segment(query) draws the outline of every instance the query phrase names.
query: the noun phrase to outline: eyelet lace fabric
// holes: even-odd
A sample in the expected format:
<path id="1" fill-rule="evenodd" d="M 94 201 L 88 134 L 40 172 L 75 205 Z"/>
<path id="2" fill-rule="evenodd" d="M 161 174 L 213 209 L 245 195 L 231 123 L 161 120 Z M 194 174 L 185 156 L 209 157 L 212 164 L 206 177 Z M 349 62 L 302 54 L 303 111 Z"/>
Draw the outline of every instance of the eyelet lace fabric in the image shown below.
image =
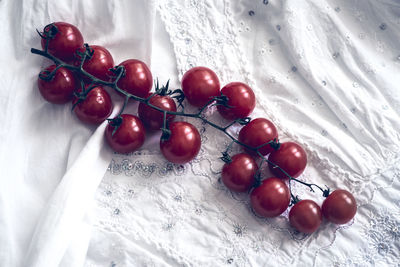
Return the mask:
<path id="1" fill-rule="evenodd" d="M 300 25 L 296 21 L 309 5 L 285 4 L 273 1 L 243 2 L 196 0 L 176 1 L 158 1 L 158 12 L 164 23 L 174 49 L 179 77 L 191 67 L 203 65 L 215 70 L 223 85 L 231 81 L 241 81 L 249 84 L 255 91 L 258 103 L 252 118 L 265 117 L 276 123 L 282 140 L 294 140 L 306 148 L 309 160 L 307 169 L 300 179 L 335 188 L 344 188 L 354 193 L 358 203 L 358 214 L 349 224 L 340 226 L 324 222 L 316 233 L 308 236 L 297 232 L 287 222 L 288 211 L 276 218 L 264 219 L 255 215 L 250 206 L 248 194 L 236 194 L 227 190 L 219 180 L 223 162 L 218 159 L 229 143 L 229 139 L 197 120 L 189 120 L 200 131 L 202 138 L 202 149 L 194 161 L 183 165 L 169 163 L 155 151 L 140 151 L 127 155 L 115 154 L 97 194 L 96 218 L 86 266 L 276 266 L 282 265 L 307 266 L 396 266 L 400 248 L 399 180 L 400 175 L 396 149 L 399 136 L 390 131 L 397 125 L 382 122 L 382 133 L 391 145 L 383 142 L 380 154 L 362 149 L 349 153 L 344 146 L 335 144 L 329 133 L 338 127 L 336 138 L 358 138 L 351 122 L 343 121 L 344 114 L 331 112 L 335 101 L 328 102 L 337 91 L 330 95 L 329 90 L 315 91 L 313 67 L 300 59 L 296 66 L 288 63 L 286 72 L 267 70 L 262 79 L 249 58 L 265 66 L 263 54 L 275 54 L 279 43 L 290 48 L 290 35 L 294 28 L 304 26 L 304 33 L 316 28 L 315 24 Z M 283 36 L 260 35 L 257 48 L 250 51 L 243 42 L 253 37 L 256 25 L 252 19 L 260 14 L 266 14 L 266 29 L 281 32 Z M 306 105 L 316 113 L 316 122 L 326 117 L 331 123 L 316 131 L 316 125 L 307 126 L 308 119 L 299 119 L 310 115 L 301 113 L 293 104 Z M 306 187 L 293 183 L 293 192 L 303 198 L 310 197 L 321 204 L 323 200 L 320 192 L 312 193 Z M 308 84 L 306 96 L 288 92 L 289 103 L 279 94 L 279 90 L 290 91 L 296 83 Z M 334 7 L 323 2 L 330 13 L 356 12 L 340 2 Z M 216 114 L 214 107 L 204 113 L 208 118 L 222 123 L 228 123 Z M 361 135 L 367 145 L 375 148 L 376 143 L 370 144 L 367 138 L 378 140 L 375 130 Z M 307 58 L 309 51 L 302 51 L 303 44 L 289 56 Z M 357 88 L 361 85 L 368 91 L 367 78 L 361 77 L 350 86 Z M 346 54 L 344 45 L 340 51 L 330 53 L 333 60 Z M 386 22 L 386 26 L 378 25 L 377 31 L 400 22 L 394 19 Z M 371 113 L 365 112 L 358 121 L 375 117 L 376 110 Z M 322 81 L 318 88 L 330 85 L 334 81 L 318 77 Z M 366 62 L 364 72 L 375 73 L 375 67 Z M 361 102 L 358 107 L 351 107 L 349 112 L 354 114 L 364 107 Z M 394 118 L 398 109 L 387 106 L 391 113 L 388 117 Z M 357 21 L 367 19 L 362 12 L 356 14 Z M 377 41 L 377 52 L 388 45 Z M 312 49 L 318 49 L 318 38 L 311 42 Z M 399 68 L 394 57 L 391 62 L 393 69 Z M 372 33 L 362 33 L 357 38 L 364 39 Z M 312 6 L 322 7 L 314 1 L 305 1 Z M 235 125 L 230 131 L 237 134 L 240 128 Z M 351 163 L 347 164 L 340 160 L 341 155 Z M 284 22 L 275 21 L 277 17 L 284 17 Z M 342 101 L 336 107 L 343 112 Z M 356 42 L 345 37 L 344 43 Z M 261 10 L 271 7 L 271 13 Z M 249 14 L 241 20 L 239 14 Z M 268 98 L 267 94 L 274 94 L 276 98 Z M 241 149 L 234 147 L 232 155 Z M 271 90 L 264 89 L 264 81 Z M 264 176 L 270 175 L 265 168 Z M 296 118 L 289 116 L 297 112 Z M 276 58 L 283 55 L 276 52 Z"/>

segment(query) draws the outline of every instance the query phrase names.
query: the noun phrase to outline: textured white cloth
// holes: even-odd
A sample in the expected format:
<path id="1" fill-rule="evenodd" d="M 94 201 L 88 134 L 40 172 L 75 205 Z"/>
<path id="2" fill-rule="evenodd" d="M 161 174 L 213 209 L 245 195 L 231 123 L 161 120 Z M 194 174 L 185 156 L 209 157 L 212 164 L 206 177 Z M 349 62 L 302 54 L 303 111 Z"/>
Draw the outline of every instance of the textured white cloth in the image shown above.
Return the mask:
<path id="1" fill-rule="evenodd" d="M 397 87 L 400 81 L 400 4 L 397 0 L 363 1 L 314 0 L 288 1 L 169 0 L 151 1 L 0 1 L 1 41 L 0 102 L 2 109 L 0 116 L 0 266 L 214 266 L 278 266 L 282 265 L 307 266 L 396 266 L 400 248 L 399 180 L 400 174 L 398 158 L 400 121 L 400 95 Z M 149 136 L 143 149 L 128 155 L 113 154 L 103 143 L 102 133 L 105 123 L 97 129 L 83 125 L 70 112 L 70 106 L 55 106 L 44 102 L 37 91 L 36 78 L 41 66 L 49 63 L 29 53 L 30 47 L 39 47 L 39 39 L 34 30 L 59 19 L 79 26 L 87 43 L 103 45 L 111 51 L 116 63 L 129 58 L 138 58 L 151 64 L 153 75 L 164 82 L 170 77 L 172 87 L 179 87 L 179 80 L 185 71 L 194 66 L 205 65 L 216 71 L 223 85 L 232 81 L 246 82 L 254 89 L 258 102 L 253 117 L 265 117 L 277 124 L 281 140 L 293 140 L 305 147 L 309 160 L 307 168 L 301 179 L 334 188 L 343 188 L 353 192 L 358 202 L 358 212 L 354 220 L 343 227 L 324 222 L 319 230 L 311 236 L 299 234 L 288 225 L 286 213 L 275 219 L 262 219 L 252 214 L 247 194 L 232 194 L 218 181 L 222 165 L 218 158 L 229 141 L 215 130 L 191 119 L 202 134 L 202 150 L 193 162 L 181 166 L 167 163 L 158 152 L 158 133 Z M 296 184 L 293 189 L 296 194 L 322 202 L 322 197 Z M 226 122 L 211 108 L 206 115 L 218 122 Z M 97 187 L 96 203 L 91 202 Z M 136 112 L 133 104 L 129 111 Z"/>

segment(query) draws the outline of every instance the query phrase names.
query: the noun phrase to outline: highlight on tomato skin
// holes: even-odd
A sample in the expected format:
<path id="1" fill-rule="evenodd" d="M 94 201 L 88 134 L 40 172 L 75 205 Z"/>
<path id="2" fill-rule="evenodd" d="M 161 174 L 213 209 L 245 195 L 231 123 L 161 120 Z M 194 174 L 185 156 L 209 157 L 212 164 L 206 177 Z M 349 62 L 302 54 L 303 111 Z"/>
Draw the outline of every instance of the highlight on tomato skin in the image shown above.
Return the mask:
<path id="1" fill-rule="evenodd" d="M 279 178 L 272 177 L 262 181 L 261 185 L 253 189 L 250 195 L 251 205 L 255 213 L 260 216 L 268 218 L 276 217 L 283 213 L 288 207 L 290 202 L 290 192 L 288 186 Z"/>
<path id="2" fill-rule="evenodd" d="M 160 149 L 164 157 L 170 162 L 177 164 L 184 164 L 189 162 L 195 158 L 200 151 L 201 143 L 201 137 L 196 127 L 191 124 L 187 122 L 181 121 L 176 121 L 169 124 L 170 135 L 167 140 L 161 137 L 160 142 Z"/>
<path id="3" fill-rule="evenodd" d="M 56 68 L 56 65 L 50 65 L 40 73 L 37 82 L 39 91 L 43 98 L 49 102 L 55 104 L 63 104 L 67 103 L 72 100 L 73 92 L 78 88 L 77 84 L 77 79 L 74 73 L 66 68 L 62 67 L 57 69 L 53 77 L 49 77 L 50 73 Z M 51 78 L 49 80 L 46 78 Z"/>
<path id="4" fill-rule="evenodd" d="M 122 123 L 118 127 L 116 131 L 114 132 L 116 126 L 113 126 L 111 121 L 107 126 L 105 132 L 106 141 L 113 150 L 119 153 L 128 153 L 133 152 L 139 149 L 143 144 L 145 140 L 145 130 L 144 126 L 141 121 L 138 117 L 130 114 L 122 114 Z"/>
<path id="5" fill-rule="evenodd" d="M 274 140 L 278 140 L 278 132 L 275 126 L 272 122 L 265 118 L 257 118 L 252 120 L 240 130 L 238 140 L 248 146 L 255 148 Z M 265 145 L 258 150 L 264 156 L 269 154 L 275 150 L 269 145 Z M 246 151 L 252 154 L 256 154 L 253 150 L 246 149 Z"/>
<path id="6" fill-rule="evenodd" d="M 214 71 L 206 67 L 200 67 L 202 66 L 192 68 L 185 73 L 182 78 L 181 86 L 186 98 L 191 105 L 198 107 L 202 107 L 213 98 L 220 95 L 220 83 L 218 78 Z"/>
<path id="7" fill-rule="evenodd" d="M 48 37 L 48 53 L 64 61 L 73 61 L 75 56 L 76 51 L 84 45 L 84 41 L 83 37 L 81 33 L 77 27 L 69 23 L 63 22 L 55 22 L 45 26 L 41 35 L 43 36 L 41 41 L 41 45 L 44 50 Z"/>
<path id="8" fill-rule="evenodd" d="M 357 205 L 356 201 L 354 197 L 351 193 L 346 190 L 341 189 L 337 189 L 330 194 L 324 201 L 322 205 L 322 213 L 325 218 L 329 221 L 336 224 L 345 224 L 351 221 L 354 217 L 357 211 Z"/>
<path id="9" fill-rule="evenodd" d="M 258 170 L 258 166 L 256 162 L 253 157 L 248 154 L 244 153 L 240 153 L 232 156 L 231 161 L 224 164 L 221 175 L 221 179 L 225 186 L 232 191 L 237 192 L 245 192 L 249 190 L 253 186 L 255 182 L 255 176 Z"/>
<path id="10" fill-rule="evenodd" d="M 294 142 L 285 142 L 281 144 L 279 149 L 270 153 L 268 160 L 283 169 L 286 173 L 295 178 L 299 177 L 304 171 L 306 167 L 307 163 L 307 155 L 305 151 L 301 146 Z M 273 174 L 277 177 L 284 179 L 289 179 L 280 169 L 273 165 L 274 164 L 269 163 L 269 168 Z"/>
<path id="11" fill-rule="evenodd" d="M 297 203 L 290 209 L 289 216 L 289 221 L 292 227 L 293 227 L 300 232 L 310 234 L 316 231 L 319 227 L 322 221 L 322 214 L 321 209 L 317 203 L 312 200 L 305 199 L 307 200 L 302 200 Z"/>

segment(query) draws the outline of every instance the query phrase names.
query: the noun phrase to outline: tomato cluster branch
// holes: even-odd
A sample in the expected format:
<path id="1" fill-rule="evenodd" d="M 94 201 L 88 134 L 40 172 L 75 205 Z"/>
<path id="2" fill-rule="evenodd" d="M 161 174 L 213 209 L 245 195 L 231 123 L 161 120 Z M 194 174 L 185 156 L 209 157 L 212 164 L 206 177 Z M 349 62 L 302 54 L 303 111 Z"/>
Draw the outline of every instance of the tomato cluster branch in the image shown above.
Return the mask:
<path id="1" fill-rule="evenodd" d="M 260 173 L 263 162 L 267 162 L 284 173 L 288 177 L 288 181 L 292 202 L 294 204 L 299 201 L 298 196 L 293 195 L 291 188 L 291 182 L 294 181 L 309 187 L 312 192 L 314 192 L 313 186 L 322 191 L 325 198 L 329 195 L 329 189 L 322 189 L 319 185 L 306 183 L 291 176 L 279 166 L 270 161 L 261 154 L 260 149 L 267 145 L 271 146 L 274 150 L 278 150 L 280 146 L 279 141 L 275 139 L 256 147 L 252 147 L 240 141 L 227 130 L 235 124 L 245 125 L 251 121 L 250 117 L 236 119 L 223 127 L 216 124 L 207 119 L 203 113 L 208 107 L 222 105 L 229 108 L 228 101 L 228 97 L 222 94 L 211 99 L 196 113 L 185 113 L 183 104 L 182 103 L 185 97 L 182 89 L 177 89 L 173 91 L 168 90 L 169 82 L 160 89 L 158 79 L 156 83 L 156 91 L 146 98 L 138 97 L 127 92 L 118 87 L 118 82 L 125 74 L 125 70 L 123 66 L 117 66 L 111 69 L 114 75 L 112 82 L 102 80 L 95 77 L 83 69 L 84 62 L 93 55 L 93 50 L 85 43 L 85 52 L 78 52 L 81 59 L 79 66 L 71 65 L 48 53 L 47 48 L 49 39 L 57 29 L 50 28 L 46 33 L 39 33 L 40 36 L 46 40 L 45 49 L 42 50 L 31 48 L 31 53 L 42 56 L 52 61 L 56 64 L 56 68 L 52 72 L 39 75 L 40 79 L 52 79 L 58 69 L 63 67 L 73 71 L 86 78 L 90 79 L 91 83 L 87 89 L 82 84 L 82 93 L 76 93 L 78 101 L 82 101 L 87 95 L 89 91 L 97 85 L 107 86 L 125 96 L 124 104 L 118 114 L 113 118 L 107 119 L 114 128 L 113 135 L 122 122 L 122 114 L 126 107 L 130 99 L 143 103 L 148 106 L 163 113 L 163 118 L 162 139 L 168 139 L 171 133 L 168 127 L 167 115 L 196 118 L 216 129 L 221 131 L 231 139 L 231 143 L 223 153 L 221 159 L 225 162 L 231 162 L 229 152 L 233 144 L 235 143 L 247 149 L 256 153 L 261 159 L 260 165 L 255 177 L 256 181 L 254 187 L 261 185 L 261 177 Z M 173 111 L 168 111 L 158 107 L 150 103 L 151 98 L 158 94 L 165 95 L 172 95 L 177 101 L 182 110 L 181 112 Z"/>

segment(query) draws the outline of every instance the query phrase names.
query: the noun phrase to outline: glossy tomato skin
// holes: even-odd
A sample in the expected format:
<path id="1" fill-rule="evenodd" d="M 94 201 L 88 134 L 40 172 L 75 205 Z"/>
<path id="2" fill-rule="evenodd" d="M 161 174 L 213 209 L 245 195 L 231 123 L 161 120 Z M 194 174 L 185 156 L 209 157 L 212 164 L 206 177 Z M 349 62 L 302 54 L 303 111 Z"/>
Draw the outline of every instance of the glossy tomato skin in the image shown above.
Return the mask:
<path id="1" fill-rule="evenodd" d="M 145 129 L 142 123 L 138 117 L 133 115 L 127 114 L 122 114 L 122 123 L 113 135 L 112 134 L 114 127 L 109 123 L 106 128 L 105 132 L 105 136 L 108 143 L 113 150 L 120 153 L 127 153 L 132 152 L 140 148 L 143 144 L 145 140 Z"/>
<path id="2" fill-rule="evenodd" d="M 123 90 L 129 93 L 143 98 L 147 96 L 150 91 L 152 87 L 152 75 L 149 69 L 145 63 L 139 60 L 134 59 L 130 59 L 121 63 L 119 66 L 125 66 L 125 75 L 118 81 L 117 85 Z"/>
<path id="3" fill-rule="evenodd" d="M 44 80 L 39 77 L 38 80 L 38 87 L 41 94 L 47 101 L 56 104 L 64 104 L 68 102 L 72 99 L 73 93 L 77 87 L 77 82 L 74 74 L 69 70 L 61 66 L 56 72 L 54 76 L 51 80 Z M 46 76 L 56 68 L 56 65 L 51 65 L 41 72 L 42 75 Z"/>
<path id="4" fill-rule="evenodd" d="M 168 126 L 171 132 L 168 140 L 160 139 L 160 149 L 165 158 L 169 161 L 173 163 L 179 164 L 183 164 L 188 162 L 195 158 L 200 150 L 201 144 L 201 139 L 200 135 L 198 131 L 192 124 L 186 122 L 181 121 L 173 122 Z"/>
<path id="5" fill-rule="evenodd" d="M 94 124 L 96 125 L 101 123 L 110 116 L 113 109 L 112 101 L 109 95 L 106 90 L 105 90 L 100 86 L 96 86 L 87 94 L 86 99 L 79 103 L 75 106 L 74 111 L 77 116 L 82 122 L 90 124 Z M 76 97 L 73 102 L 75 104 L 78 100 Z"/>
<path id="6" fill-rule="evenodd" d="M 48 52 L 58 58 L 64 61 L 69 61 L 74 60 L 75 52 L 84 45 L 84 41 L 81 33 L 78 28 L 71 24 L 64 22 L 56 22 L 46 26 L 43 31 L 44 36 L 45 35 L 54 30 L 54 25 L 57 29 L 57 33 L 49 41 L 48 48 Z M 42 48 L 45 49 L 46 39 L 42 39 L 41 42 Z"/>
<path id="7" fill-rule="evenodd" d="M 255 182 L 255 177 L 258 167 L 256 161 L 248 154 L 244 153 L 240 153 L 233 156 L 230 163 L 226 163 L 223 167 L 221 175 L 221 179 L 225 186 L 232 191 L 237 192 L 244 192 L 248 191 Z"/>
<path id="8" fill-rule="evenodd" d="M 211 69 L 204 67 L 194 67 L 186 72 L 182 78 L 181 86 L 186 98 L 190 104 L 197 107 L 201 107 L 203 106 L 214 97 L 220 95 L 220 84 L 219 80 L 217 76 Z"/>
<path id="9" fill-rule="evenodd" d="M 105 48 L 101 46 L 95 45 L 91 45 L 90 48 L 93 49 L 93 54 L 91 58 L 86 59 L 83 65 L 83 69 L 95 77 L 104 81 L 110 81 L 113 74 L 110 69 L 114 67 L 114 61 L 112 56 L 110 52 Z M 78 55 L 76 60 L 74 65 L 79 66 L 81 62 L 81 58 Z M 81 48 L 80 51 L 85 53 L 85 48 Z"/>
<path id="10" fill-rule="evenodd" d="M 250 195 L 251 205 L 255 213 L 262 217 L 267 217 L 267 218 L 279 216 L 281 214 L 287 209 L 290 201 L 290 193 L 289 189 L 286 185 L 281 179 L 273 177 L 263 180 L 262 184 L 258 187 L 253 190 Z"/>
<path id="11" fill-rule="evenodd" d="M 139 117 L 142 121 L 146 128 L 152 130 L 158 130 L 163 127 L 163 113 L 141 102 L 138 108 L 138 113 Z M 149 101 L 149 103 L 162 109 L 167 111 L 171 111 L 175 112 L 177 111 L 175 102 L 170 96 L 154 95 Z M 168 122 L 174 121 L 175 115 L 171 114 L 167 114 L 166 118 Z M 148 97 L 151 94 L 149 93 Z"/>
<path id="12" fill-rule="evenodd" d="M 274 124 L 270 121 L 264 118 L 256 118 L 242 128 L 239 133 L 239 141 L 251 147 L 255 148 L 261 145 L 269 142 L 275 140 L 273 139 L 278 139 L 278 133 L 276 128 Z M 265 145 L 258 150 L 262 155 L 266 155 L 270 153 L 275 150 L 269 145 Z M 250 150 L 248 151 L 254 153 Z"/>
<path id="13" fill-rule="evenodd" d="M 302 147 L 296 143 L 292 142 L 286 142 L 281 144 L 280 148 L 276 151 L 273 151 L 269 156 L 268 160 L 274 163 L 280 167 L 291 176 L 295 178 L 302 174 L 307 164 L 307 157 L 306 153 Z M 269 162 L 269 167 L 272 173 L 277 177 L 284 179 L 288 178 L 280 169 L 276 168 L 271 164 Z"/>
<path id="14" fill-rule="evenodd" d="M 289 221 L 292 226 L 293 227 L 300 232 L 310 234 L 316 231 L 319 227 L 322 221 L 322 216 L 321 209 L 318 204 L 311 200 L 301 200 L 292 207 L 289 213 Z"/>
<path id="15" fill-rule="evenodd" d="M 356 201 L 353 195 L 349 192 L 345 190 L 339 189 L 332 192 L 324 201 L 322 205 L 322 214 L 327 220 L 336 224 L 344 224 L 349 222 L 355 215 L 357 210 L 357 206 Z"/>
<path id="16" fill-rule="evenodd" d="M 255 95 L 252 89 L 247 85 L 243 83 L 239 82 L 233 82 L 228 84 L 221 89 L 221 93 L 229 98 L 228 104 L 229 108 L 221 105 L 217 105 L 217 109 L 221 116 L 229 120 L 233 120 L 238 118 L 242 118 L 246 117 L 250 115 L 254 109 L 256 104 Z"/>

